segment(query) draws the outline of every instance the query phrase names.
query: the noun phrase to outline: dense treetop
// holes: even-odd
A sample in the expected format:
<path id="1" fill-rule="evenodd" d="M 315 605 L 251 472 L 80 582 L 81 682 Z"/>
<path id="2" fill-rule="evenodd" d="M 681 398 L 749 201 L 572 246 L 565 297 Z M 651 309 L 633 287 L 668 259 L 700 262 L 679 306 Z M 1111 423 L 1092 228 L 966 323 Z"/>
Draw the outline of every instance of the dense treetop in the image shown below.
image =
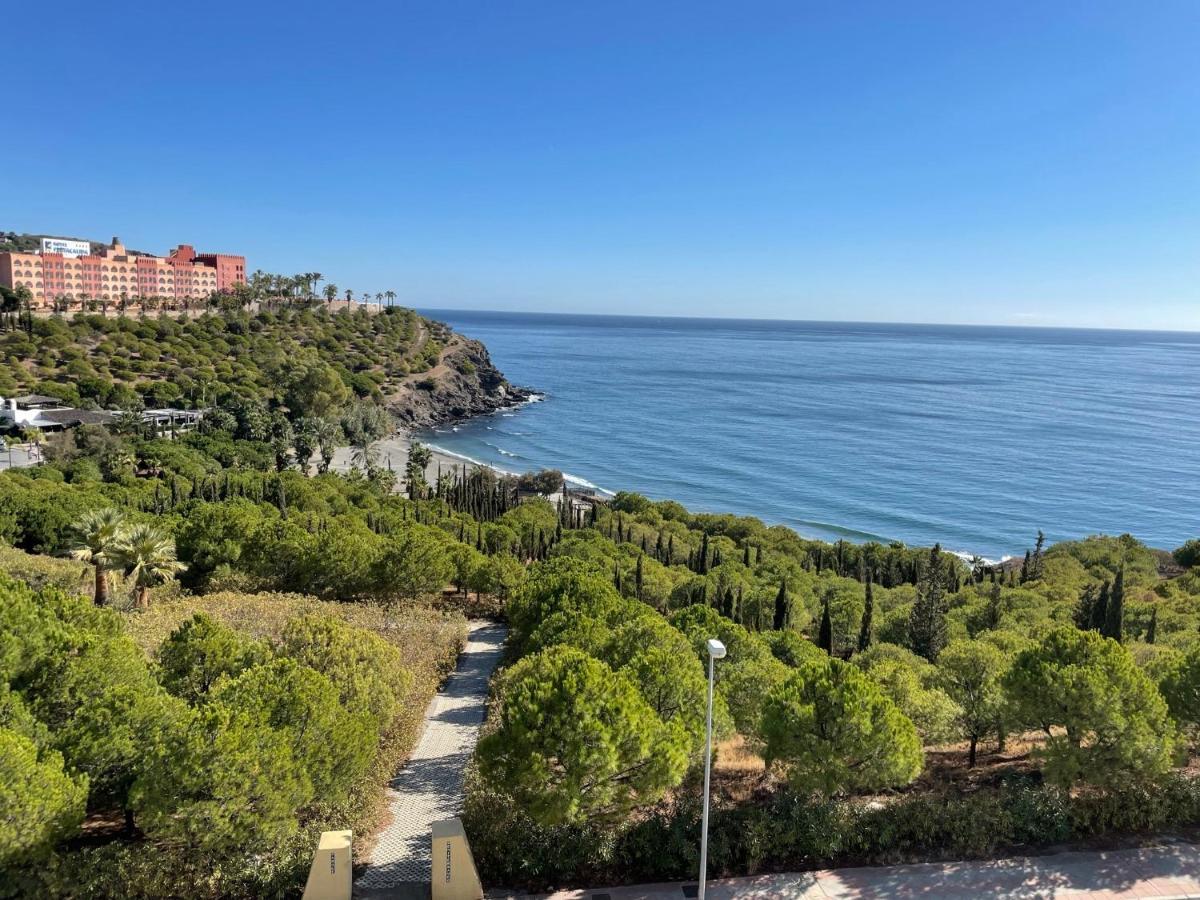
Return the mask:
<path id="1" fill-rule="evenodd" d="M 69 403 L 124 409 L 163 406 L 204 407 L 246 397 L 287 406 L 296 414 L 323 415 L 350 397 L 379 398 L 389 395 L 403 378 L 434 366 L 450 333 L 445 327 L 398 307 L 369 312 L 364 308 L 334 312 L 316 305 L 250 313 L 232 310 L 193 316 L 106 316 L 80 313 L 68 319 L 56 316 L 32 319 L 30 332 L 15 329 L 0 335 L 0 396 L 31 392 L 59 397 Z"/>

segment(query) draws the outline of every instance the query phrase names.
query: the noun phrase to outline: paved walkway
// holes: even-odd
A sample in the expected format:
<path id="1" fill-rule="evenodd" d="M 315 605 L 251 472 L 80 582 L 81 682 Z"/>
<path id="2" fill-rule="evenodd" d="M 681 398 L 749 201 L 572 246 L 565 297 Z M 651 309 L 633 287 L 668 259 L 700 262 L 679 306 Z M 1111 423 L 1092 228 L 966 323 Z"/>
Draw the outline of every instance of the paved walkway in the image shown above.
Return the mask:
<path id="1" fill-rule="evenodd" d="M 460 815 L 465 768 L 473 753 L 486 708 L 489 678 L 501 658 L 506 631 L 503 625 L 473 620 L 464 652 L 460 655 L 456 671 L 451 674 L 426 711 L 424 731 L 412 755 L 390 785 L 390 823 L 379 833 L 366 867 L 355 884 L 355 896 L 365 898 L 428 897 L 431 874 L 431 822 Z"/>
<path id="2" fill-rule="evenodd" d="M 1027 898 L 1070 898 L 1074 900 L 1131 900 L 1135 898 L 1200 898 L 1200 847 L 1180 841 L 1145 848 L 1111 851 L 1068 852 L 1038 857 L 1021 857 L 989 861 L 855 868 L 710 881 L 705 892 L 710 900 L 873 900 L 1023 900 Z M 557 892 L 545 900 L 677 900 L 695 896 L 695 884 L 672 884 Z"/>

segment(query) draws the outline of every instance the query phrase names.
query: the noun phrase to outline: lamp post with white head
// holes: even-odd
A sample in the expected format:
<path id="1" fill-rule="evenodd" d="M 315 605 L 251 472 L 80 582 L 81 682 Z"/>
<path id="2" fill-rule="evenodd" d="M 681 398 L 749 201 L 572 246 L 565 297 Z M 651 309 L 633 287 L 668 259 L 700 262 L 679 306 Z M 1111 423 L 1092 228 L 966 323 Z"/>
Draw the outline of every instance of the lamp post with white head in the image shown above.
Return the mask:
<path id="1" fill-rule="evenodd" d="M 715 676 L 715 660 L 726 657 L 726 648 L 722 642 L 714 638 L 708 640 L 706 646 L 709 659 L 705 762 L 700 864 L 698 891 L 698 900 L 704 900 L 706 884 L 707 852 L 712 746 L 712 723 Z"/>

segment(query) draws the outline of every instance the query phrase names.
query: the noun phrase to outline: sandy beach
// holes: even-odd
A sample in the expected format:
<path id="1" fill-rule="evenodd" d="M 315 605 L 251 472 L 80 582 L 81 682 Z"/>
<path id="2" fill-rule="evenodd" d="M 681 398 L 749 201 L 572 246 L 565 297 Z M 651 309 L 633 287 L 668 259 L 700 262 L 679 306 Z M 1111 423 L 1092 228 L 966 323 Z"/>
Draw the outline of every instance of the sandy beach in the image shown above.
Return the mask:
<path id="1" fill-rule="evenodd" d="M 390 436 L 372 444 L 371 449 L 377 456 L 378 463 L 398 473 L 396 490 L 401 493 L 405 487 L 402 475 L 407 462 L 408 454 L 413 438 L 410 432 L 402 429 Z M 465 464 L 472 468 L 483 463 L 472 463 L 460 457 L 431 448 L 432 458 L 426 469 L 426 480 L 430 485 L 435 484 L 439 469 L 446 471 L 453 469 L 460 469 Z M 332 471 L 344 472 L 352 468 L 352 447 L 338 447 L 330 467 Z M 494 466 L 487 467 L 503 474 L 519 474 Z"/>

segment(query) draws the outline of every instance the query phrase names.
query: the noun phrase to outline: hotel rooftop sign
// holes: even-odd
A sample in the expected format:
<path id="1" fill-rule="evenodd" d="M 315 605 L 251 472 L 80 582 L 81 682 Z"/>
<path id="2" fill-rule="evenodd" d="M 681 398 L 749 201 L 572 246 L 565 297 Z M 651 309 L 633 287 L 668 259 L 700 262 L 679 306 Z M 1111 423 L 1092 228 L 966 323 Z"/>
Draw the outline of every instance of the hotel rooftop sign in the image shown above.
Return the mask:
<path id="1" fill-rule="evenodd" d="M 55 253 L 70 257 L 88 256 L 91 252 L 90 242 L 55 238 L 41 238 L 41 250 L 42 254 Z"/>

